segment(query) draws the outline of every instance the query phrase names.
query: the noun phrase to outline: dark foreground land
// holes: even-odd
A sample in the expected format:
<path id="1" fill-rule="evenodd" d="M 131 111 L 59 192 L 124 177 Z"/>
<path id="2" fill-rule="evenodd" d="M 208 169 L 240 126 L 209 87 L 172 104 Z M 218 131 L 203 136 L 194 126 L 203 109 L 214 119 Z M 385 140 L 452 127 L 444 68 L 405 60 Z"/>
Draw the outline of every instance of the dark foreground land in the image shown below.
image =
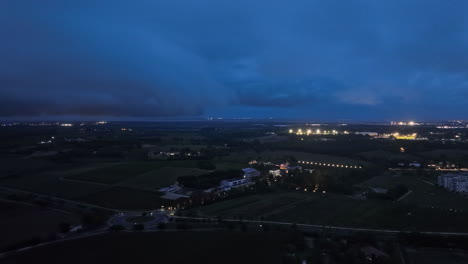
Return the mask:
<path id="1" fill-rule="evenodd" d="M 208 263 L 283 263 L 282 257 L 286 244 L 291 237 L 290 233 L 251 233 L 229 232 L 146 232 L 134 233 L 113 233 L 59 243 L 32 249 L 28 251 L 10 256 L 4 259 L 0 259 L 0 263 L 10 264 L 23 263 L 38 263 L 37 259 L 42 263 L 66 263 L 70 264 L 79 263 L 91 264 L 96 263 Z"/>

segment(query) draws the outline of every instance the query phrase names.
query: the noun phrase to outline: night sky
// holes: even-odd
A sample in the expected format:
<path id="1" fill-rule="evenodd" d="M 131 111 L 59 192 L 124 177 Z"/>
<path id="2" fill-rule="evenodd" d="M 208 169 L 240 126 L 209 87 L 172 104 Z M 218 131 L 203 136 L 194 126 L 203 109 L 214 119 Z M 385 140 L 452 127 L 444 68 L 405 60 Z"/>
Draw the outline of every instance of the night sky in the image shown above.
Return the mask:
<path id="1" fill-rule="evenodd" d="M 49 118 L 59 117 L 137 119 L 196 117 L 221 117 L 282 118 L 318 120 L 410 120 L 468 119 L 468 1 L 459 0 L 383 1 L 284 0 L 196 0 L 0 0 L 0 116 L 4 118 L 34 117 Z"/>

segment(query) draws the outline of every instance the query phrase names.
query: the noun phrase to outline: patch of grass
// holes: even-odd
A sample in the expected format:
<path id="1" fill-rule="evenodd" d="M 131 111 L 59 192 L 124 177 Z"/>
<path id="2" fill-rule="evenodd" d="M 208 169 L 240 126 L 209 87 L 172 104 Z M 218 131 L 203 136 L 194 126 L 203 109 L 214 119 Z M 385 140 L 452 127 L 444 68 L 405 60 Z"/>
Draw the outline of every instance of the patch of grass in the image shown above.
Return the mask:
<path id="1" fill-rule="evenodd" d="M 146 189 L 157 190 L 161 188 L 175 183 L 178 177 L 183 176 L 187 176 L 191 175 L 196 176 L 206 174 L 212 172 L 208 170 L 202 170 L 194 168 L 170 167 L 165 167 L 153 170 L 131 179 L 118 183 L 122 186 L 127 186 L 137 188 Z"/>
<path id="2" fill-rule="evenodd" d="M 32 174 L 24 177 L 4 179 L 5 180 L 0 181 L 0 185 L 13 188 L 17 188 L 23 190 L 59 197 L 69 199 L 82 196 L 87 195 L 101 191 L 108 187 L 91 184 L 84 182 L 76 182 L 61 180 L 58 175 L 50 173 L 41 173 L 39 174 Z"/>
<path id="3" fill-rule="evenodd" d="M 133 189 L 121 187 L 113 187 L 103 191 L 86 196 L 78 198 L 78 200 L 89 203 L 99 205 L 105 207 L 124 210 L 155 209 L 159 208 L 163 205 L 167 204 L 168 201 L 159 197 L 163 194 L 157 192 L 153 192 Z"/>
<path id="4" fill-rule="evenodd" d="M 299 193 L 273 193 L 271 194 L 257 195 L 240 197 L 240 198 L 219 202 L 211 205 L 205 206 L 200 209 L 203 214 L 210 216 L 241 216 L 257 218 L 261 216 L 288 204 L 309 198 Z"/>
<path id="5" fill-rule="evenodd" d="M 87 181 L 100 183 L 107 184 L 113 184 L 136 177 L 142 174 L 158 169 L 162 167 L 196 167 L 196 161 L 190 160 L 182 161 L 150 161 L 130 162 L 119 164 L 114 166 L 110 166 L 87 171 L 83 173 L 69 176 L 66 178 L 82 181 Z"/>
<path id="6" fill-rule="evenodd" d="M 401 184 L 406 186 L 413 192 L 399 202 L 402 203 L 414 205 L 422 207 L 432 208 L 444 210 L 455 209 L 468 211 L 468 199 L 460 194 L 448 191 L 435 185 L 431 184 L 431 182 L 425 178 L 411 173 L 399 173 L 389 172 L 375 177 L 374 177 L 369 180 L 362 183 L 361 186 L 385 188 L 389 189 Z"/>
<path id="7" fill-rule="evenodd" d="M 202 214 L 209 216 L 236 217 L 241 216 L 252 219 L 257 219 L 263 215 L 265 220 L 282 221 L 296 223 L 353 227 L 384 229 L 393 229 L 415 231 L 438 231 L 457 232 L 468 231 L 466 221 L 468 217 L 468 212 L 456 212 L 445 209 L 425 208 L 407 204 L 394 203 L 390 201 L 370 200 L 363 200 L 353 199 L 344 195 L 307 193 L 273 193 L 257 197 L 257 201 L 250 197 L 243 197 L 235 200 L 223 201 L 212 205 L 204 206 L 199 209 Z"/>

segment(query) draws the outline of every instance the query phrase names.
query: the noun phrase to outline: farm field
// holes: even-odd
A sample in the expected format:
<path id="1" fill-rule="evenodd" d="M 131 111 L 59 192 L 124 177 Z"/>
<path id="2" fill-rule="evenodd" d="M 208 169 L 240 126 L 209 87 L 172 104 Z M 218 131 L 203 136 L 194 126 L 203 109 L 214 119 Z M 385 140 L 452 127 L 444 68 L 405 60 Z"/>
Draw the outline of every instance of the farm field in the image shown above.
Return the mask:
<path id="1" fill-rule="evenodd" d="M 26 176 L 17 177 L 0 180 L 0 185 L 7 187 L 53 196 L 69 199 L 71 199 L 101 191 L 107 188 L 106 186 L 92 184 L 85 182 L 77 182 L 64 180 L 58 175 L 54 173 L 39 173 L 37 174 L 33 174 Z"/>
<path id="2" fill-rule="evenodd" d="M 396 204 L 390 201 L 364 200 L 353 199 L 345 195 L 309 193 L 272 193 L 261 196 L 251 196 L 220 202 L 200 208 L 198 213 L 207 216 L 236 217 L 240 216 L 251 219 L 261 219 L 297 223 L 354 227 L 360 227 L 425 231 L 468 231 L 468 226 L 466 226 L 467 212 L 455 212 L 433 208 L 425 208 L 404 204 Z M 437 213 L 437 218 L 431 217 Z"/>
<path id="3" fill-rule="evenodd" d="M 464 159 L 468 158 L 468 150 L 452 149 L 436 149 L 438 150 L 434 150 L 420 153 L 418 154 L 426 158 L 433 159 L 437 159 L 446 158 L 454 160 L 463 159 Z"/>
<path id="4" fill-rule="evenodd" d="M 72 223 L 79 223 L 80 218 L 76 215 L 42 208 L 36 206 L 4 201 L 0 201 L 0 215 L 3 215 L 0 219 L 0 250 L 17 243 L 32 239 L 34 237 L 47 237 L 58 232 L 59 223 L 63 222 Z"/>
<path id="5" fill-rule="evenodd" d="M 93 182 L 105 184 L 115 184 L 119 182 L 132 179 L 137 177 L 143 174 L 165 167 L 172 167 L 191 168 L 197 166 L 197 161 L 193 160 L 188 160 L 186 161 L 146 161 L 132 162 L 122 163 L 114 166 L 110 166 L 93 170 L 86 171 L 86 172 L 73 175 L 65 177 L 68 179 Z"/>
<path id="6" fill-rule="evenodd" d="M 139 190 L 122 187 L 112 187 L 102 191 L 92 194 L 81 197 L 76 198 L 76 200 L 101 206 L 109 208 L 125 210 L 137 210 L 141 209 L 145 210 L 152 209 L 157 209 L 164 205 L 170 201 L 160 198 L 162 194 L 158 192 L 153 192 L 149 191 Z"/>
<path id="7" fill-rule="evenodd" d="M 241 263 L 282 263 L 285 245 L 289 242 L 291 234 L 270 232 L 266 233 L 222 232 L 159 232 L 155 233 L 139 232 L 131 233 L 112 233 L 63 242 L 33 249 L 13 255 L 1 261 L 6 264 L 15 263 L 33 263 L 38 259 L 50 264 L 57 263 L 67 263 L 71 264 L 78 263 L 156 263 L 220 263 L 220 259 L 223 259 L 222 263 L 228 264 Z M 235 254 L 232 253 L 235 247 Z"/>
<path id="8" fill-rule="evenodd" d="M 157 190 L 161 188 L 175 183 L 178 177 L 192 175 L 196 176 L 212 172 L 209 170 L 204 170 L 193 168 L 169 167 L 161 167 L 163 168 L 156 169 L 140 175 L 125 181 L 120 182 L 118 185 L 136 188 L 146 189 Z"/>
<path id="9" fill-rule="evenodd" d="M 201 208 L 200 213 L 206 216 L 223 216 L 221 217 L 233 216 L 254 217 L 259 218 L 263 216 L 263 214 L 268 214 L 274 210 L 290 204 L 308 199 L 308 196 L 300 193 L 276 193 L 272 194 L 264 194 L 247 196 L 215 203 Z"/>
<path id="10" fill-rule="evenodd" d="M 376 151 L 372 151 L 357 153 L 354 155 L 356 156 L 365 158 L 366 160 L 377 161 L 388 161 L 407 160 L 416 161 L 421 159 L 420 157 L 412 154 L 397 152 L 399 153 L 389 152 L 391 151 L 378 150 L 374 150 Z"/>
<path id="11" fill-rule="evenodd" d="M 463 210 L 468 212 L 468 199 L 461 194 L 450 192 L 435 185 L 430 180 L 411 173 L 388 172 L 384 174 L 374 177 L 360 184 L 361 186 L 383 188 L 388 189 L 401 184 L 407 186 L 411 193 L 400 201 L 400 203 L 416 205 L 421 207 L 438 208 L 448 210 L 452 209 L 457 210 Z"/>

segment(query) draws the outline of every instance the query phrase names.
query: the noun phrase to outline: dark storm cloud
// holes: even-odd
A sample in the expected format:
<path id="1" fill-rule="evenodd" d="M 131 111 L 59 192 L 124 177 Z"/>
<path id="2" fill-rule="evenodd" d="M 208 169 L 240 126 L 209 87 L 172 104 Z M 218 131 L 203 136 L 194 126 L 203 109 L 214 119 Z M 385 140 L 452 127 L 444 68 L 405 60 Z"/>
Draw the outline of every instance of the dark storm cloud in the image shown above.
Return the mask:
<path id="1" fill-rule="evenodd" d="M 464 13 L 468 6 L 465 1 L 304 1 L 251 0 L 153 1 L 140 0 L 66 1 L 5 0 L 0 2 L 0 116 L 57 116 L 61 115 L 146 117 L 215 114 L 236 114 L 261 117 L 287 115 L 311 118 L 348 118 L 363 119 L 407 117 L 412 118 L 461 118 L 467 115 L 464 105 L 468 103 L 468 22 Z"/>

